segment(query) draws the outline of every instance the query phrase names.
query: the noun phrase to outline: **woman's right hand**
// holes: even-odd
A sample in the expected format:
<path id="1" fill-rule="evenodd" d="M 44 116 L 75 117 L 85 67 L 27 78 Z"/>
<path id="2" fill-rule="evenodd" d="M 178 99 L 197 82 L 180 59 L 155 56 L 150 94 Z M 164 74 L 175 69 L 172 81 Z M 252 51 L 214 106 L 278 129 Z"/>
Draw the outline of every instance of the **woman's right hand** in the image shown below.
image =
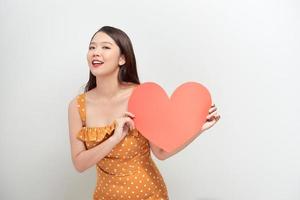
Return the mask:
<path id="1" fill-rule="evenodd" d="M 122 117 L 120 117 L 115 120 L 116 122 L 116 126 L 114 132 L 114 134 L 110 137 L 117 143 L 115 144 L 119 143 L 128 133 L 130 128 L 130 130 L 131 130 L 135 128 L 134 122 L 133 122 L 132 118 L 136 117 L 131 113 L 129 112 L 125 112 Z"/>

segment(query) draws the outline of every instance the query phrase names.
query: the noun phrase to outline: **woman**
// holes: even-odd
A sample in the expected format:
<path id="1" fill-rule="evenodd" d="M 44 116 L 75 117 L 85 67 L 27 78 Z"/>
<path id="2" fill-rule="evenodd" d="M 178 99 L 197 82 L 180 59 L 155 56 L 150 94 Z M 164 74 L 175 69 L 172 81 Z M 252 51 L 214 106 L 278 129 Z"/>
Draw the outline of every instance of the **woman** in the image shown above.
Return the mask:
<path id="1" fill-rule="evenodd" d="M 163 160 L 178 152 L 191 142 L 196 136 L 174 152 L 168 153 L 153 144 L 140 134 L 135 128 L 133 120 L 134 115 L 127 111 L 127 104 L 130 96 L 134 88 L 140 84 L 137 73 L 135 57 L 132 45 L 130 39 L 122 30 L 108 26 L 104 26 L 93 35 L 90 42 L 87 57 L 88 64 L 90 71 L 90 76 L 84 92 L 76 96 L 69 104 L 68 112 L 69 122 L 69 129 L 72 158 L 73 163 L 77 171 L 82 172 L 95 165 L 97 170 L 97 182 L 93 196 L 94 200 L 103 199 L 107 200 L 112 199 L 118 200 L 123 199 L 159 199 L 164 200 L 169 199 L 167 189 L 164 181 L 160 173 L 151 157 L 150 150 L 158 159 Z M 213 105 L 209 111 L 206 124 L 205 122 L 200 133 L 214 125 L 220 116 L 216 112 L 216 107 Z"/>

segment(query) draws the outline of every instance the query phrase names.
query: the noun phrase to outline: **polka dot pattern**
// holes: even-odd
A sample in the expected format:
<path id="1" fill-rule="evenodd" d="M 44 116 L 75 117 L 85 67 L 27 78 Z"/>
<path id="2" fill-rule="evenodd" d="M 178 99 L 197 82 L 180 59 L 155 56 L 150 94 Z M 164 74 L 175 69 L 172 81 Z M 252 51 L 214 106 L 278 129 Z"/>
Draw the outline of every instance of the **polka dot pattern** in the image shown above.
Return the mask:
<path id="1" fill-rule="evenodd" d="M 95 200 L 120 200 L 124 199 L 139 200 L 169 200 L 168 193 L 164 180 L 151 157 L 150 150 L 150 146 L 148 140 L 139 133 L 137 129 L 135 129 L 130 131 L 128 135 L 118 144 L 116 145 L 108 155 L 98 162 L 96 166 L 97 174 L 97 183 L 94 191 L 93 198 Z M 83 141 L 88 149 L 92 148 L 100 144 L 112 135 L 116 125 L 115 121 L 111 124 L 101 127 L 86 127 L 85 124 L 86 117 L 85 110 L 85 92 L 77 96 L 77 104 L 81 119 L 84 125 L 77 135 L 77 139 Z"/>

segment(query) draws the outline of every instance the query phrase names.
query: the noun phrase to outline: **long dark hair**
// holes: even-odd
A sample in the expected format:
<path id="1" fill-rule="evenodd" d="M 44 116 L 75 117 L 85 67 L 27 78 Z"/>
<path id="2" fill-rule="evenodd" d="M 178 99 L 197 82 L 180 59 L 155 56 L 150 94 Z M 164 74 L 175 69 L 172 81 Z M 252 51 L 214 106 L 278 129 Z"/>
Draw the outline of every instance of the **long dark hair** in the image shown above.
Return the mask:
<path id="1" fill-rule="evenodd" d="M 123 54 L 125 58 L 125 64 L 118 67 L 120 67 L 120 68 L 118 76 L 118 79 L 121 83 L 122 81 L 135 83 L 140 84 L 139 78 L 137 72 L 136 61 L 134 52 L 131 41 L 127 34 L 123 31 L 117 28 L 109 26 L 103 26 L 93 35 L 90 41 L 91 42 L 95 35 L 99 32 L 103 32 L 110 36 L 113 39 L 120 49 L 121 54 Z M 85 87 L 84 92 L 86 92 L 96 87 L 96 77 L 89 70 L 89 79 Z"/>

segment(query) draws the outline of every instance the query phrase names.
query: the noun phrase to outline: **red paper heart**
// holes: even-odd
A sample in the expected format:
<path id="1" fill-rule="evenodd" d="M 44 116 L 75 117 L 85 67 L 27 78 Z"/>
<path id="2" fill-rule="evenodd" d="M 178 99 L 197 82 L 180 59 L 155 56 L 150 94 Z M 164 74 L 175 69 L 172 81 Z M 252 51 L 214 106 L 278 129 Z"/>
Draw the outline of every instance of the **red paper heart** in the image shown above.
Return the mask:
<path id="1" fill-rule="evenodd" d="M 200 131 L 203 124 L 205 123 L 211 103 L 211 97 L 209 91 L 204 86 L 199 83 L 193 82 L 187 82 L 179 86 L 169 98 L 164 89 L 157 84 L 152 82 L 148 82 L 141 84 L 135 88 L 128 102 L 128 111 L 135 114 L 134 122 L 137 129 L 143 136 L 156 145 L 168 152 L 171 152 L 182 145 Z"/>

